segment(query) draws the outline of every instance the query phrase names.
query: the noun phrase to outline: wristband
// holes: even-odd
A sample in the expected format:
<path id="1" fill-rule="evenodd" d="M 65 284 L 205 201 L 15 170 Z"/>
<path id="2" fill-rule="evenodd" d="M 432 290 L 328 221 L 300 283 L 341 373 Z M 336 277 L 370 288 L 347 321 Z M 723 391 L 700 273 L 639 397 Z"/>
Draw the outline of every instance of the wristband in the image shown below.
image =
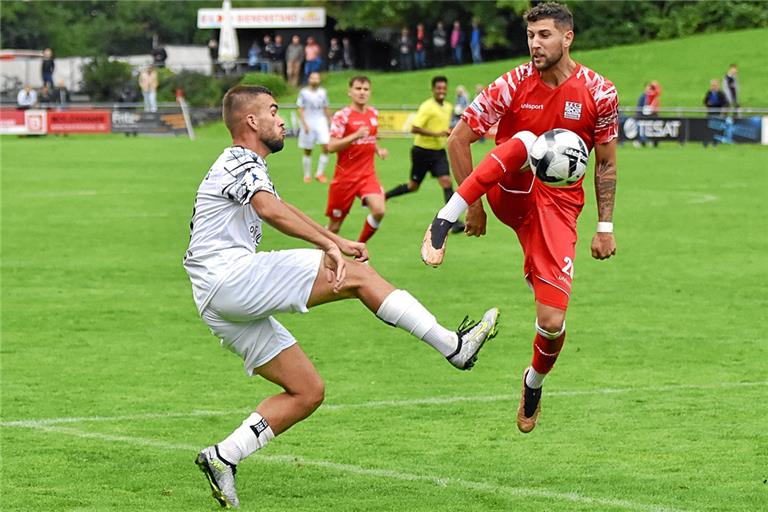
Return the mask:
<path id="1" fill-rule="evenodd" d="M 600 233 L 613 233 L 613 223 L 611 222 L 598 222 L 597 225 L 597 232 Z"/>

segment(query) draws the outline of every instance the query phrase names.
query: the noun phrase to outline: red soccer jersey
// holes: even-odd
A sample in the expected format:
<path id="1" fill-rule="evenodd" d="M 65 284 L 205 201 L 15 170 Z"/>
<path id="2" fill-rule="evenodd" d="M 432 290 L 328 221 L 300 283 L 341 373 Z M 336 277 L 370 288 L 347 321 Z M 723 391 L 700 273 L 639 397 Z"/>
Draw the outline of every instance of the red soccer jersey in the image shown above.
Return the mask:
<path id="1" fill-rule="evenodd" d="M 354 141 L 345 149 L 338 152 L 334 180 L 348 180 L 355 181 L 375 172 L 374 160 L 378 122 L 378 111 L 372 107 L 368 107 L 361 113 L 354 110 L 348 106 L 334 113 L 332 120 L 330 136 L 336 138 L 344 138 L 354 133 L 363 126 L 369 126 L 369 135 Z"/>
<path id="2" fill-rule="evenodd" d="M 578 63 L 572 75 L 558 87 L 553 88 L 543 82 L 532 63 L 528 62 L 501 76 L 481 92 L 465 111 L 462 118 L 478 136 L 485 134 L 491 126 L 498 122 L 496 144 L 502 144 L 518 131 L 527 130 L 539 135 L 553 128 L 565 128 L 577 133 L 584 141 L 590 151 L 597 144 L 606 143 L 618 137 L 618 95 L 613 83 L 588 68 Z"/>

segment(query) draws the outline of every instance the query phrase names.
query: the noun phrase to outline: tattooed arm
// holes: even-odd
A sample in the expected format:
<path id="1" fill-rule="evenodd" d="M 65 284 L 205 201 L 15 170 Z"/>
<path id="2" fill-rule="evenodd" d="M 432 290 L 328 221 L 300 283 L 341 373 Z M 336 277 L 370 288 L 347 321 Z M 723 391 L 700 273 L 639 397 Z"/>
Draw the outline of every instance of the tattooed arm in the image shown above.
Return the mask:
<path id="1" fill-rule="evenodd" d="M 613 140 L 605 144 L 596 144 L 595 149 L 596 162 L 595 167 L 595 185 L 598 213 L 598 221 L 602 223 L 612 223 L 616 186 L 616 155 L 617 139 Z M 597 259 L 606 259 L 616 254 L 616 243 L 612 232 L 598 232 L 593 236 L 591 247 L 592 256 Z"/>

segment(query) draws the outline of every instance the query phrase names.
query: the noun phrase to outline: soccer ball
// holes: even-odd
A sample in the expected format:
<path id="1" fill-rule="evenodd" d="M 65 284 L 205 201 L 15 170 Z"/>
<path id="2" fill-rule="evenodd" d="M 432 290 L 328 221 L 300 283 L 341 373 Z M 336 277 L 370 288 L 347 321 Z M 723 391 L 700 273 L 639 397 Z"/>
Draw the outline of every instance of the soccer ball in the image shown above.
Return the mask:
<path id="1" fill-rule="evenodd" d="M 583 140 L 574 132 L 564 129 L 552 129 L 538 137 L 531 148 L 530 155 L 530 162 L 537 178 L 548 186 L 559 187 L 571 185 L 579 180 L 585 174 L 589 156 L 587 148 Z"/>

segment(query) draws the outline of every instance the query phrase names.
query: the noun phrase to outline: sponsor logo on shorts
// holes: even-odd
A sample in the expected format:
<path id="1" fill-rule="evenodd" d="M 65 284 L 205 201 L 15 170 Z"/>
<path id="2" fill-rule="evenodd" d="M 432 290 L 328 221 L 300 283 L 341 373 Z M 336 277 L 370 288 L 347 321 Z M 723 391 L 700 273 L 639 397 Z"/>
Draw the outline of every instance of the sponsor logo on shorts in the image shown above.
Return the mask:
<path id="1" fill-rule="evenodd" d="M 333 209 L 332 212 L 332 217 L 337 218 L 343 217 L 342 216 L 342 210 L 338 209 Z"/>

